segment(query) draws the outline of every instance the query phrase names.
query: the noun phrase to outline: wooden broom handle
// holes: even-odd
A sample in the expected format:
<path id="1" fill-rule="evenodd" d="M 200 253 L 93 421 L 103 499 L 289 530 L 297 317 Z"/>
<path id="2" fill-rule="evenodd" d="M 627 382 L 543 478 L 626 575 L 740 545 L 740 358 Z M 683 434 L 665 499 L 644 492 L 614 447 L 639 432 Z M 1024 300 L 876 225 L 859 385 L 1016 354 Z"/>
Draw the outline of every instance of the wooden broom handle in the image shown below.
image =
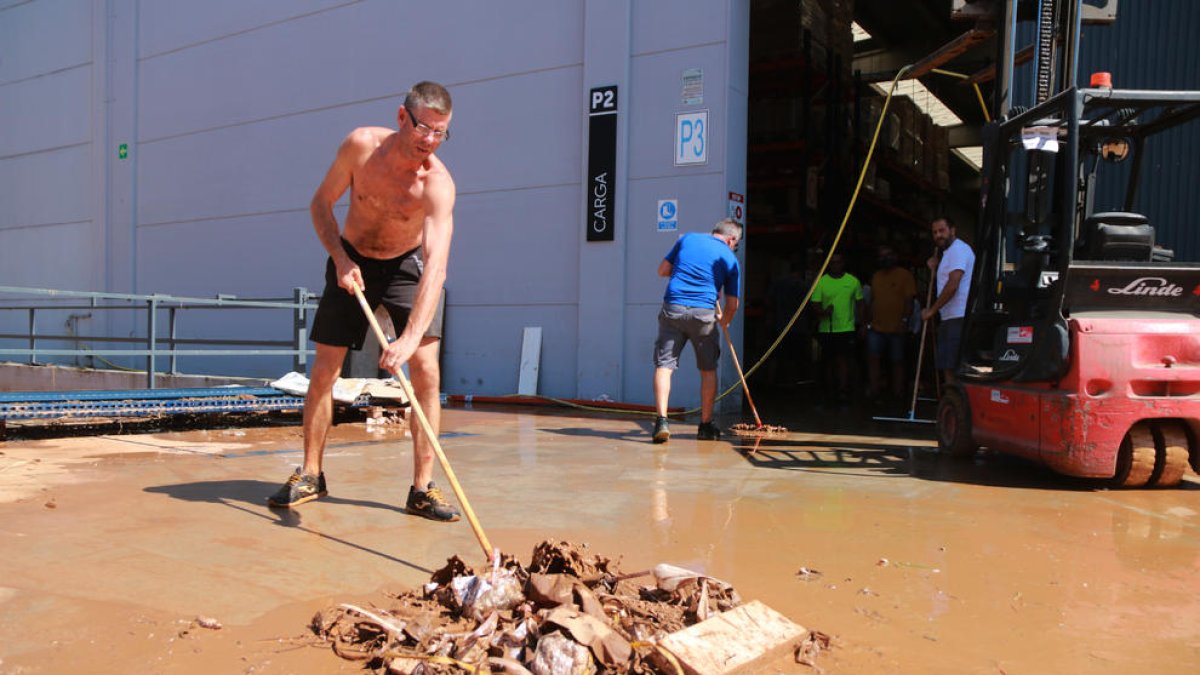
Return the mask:
<path id="1" fill-rule="evenodd" d="M 420 428 L 432 446 L 453 491 L 460 503 L 471 527 L 488 560 L 492 560 L 494 552 L 467 499 L 439 442 L 414 393 L 410 383 L 399 367 L 393 373 L 407 396 L 411 407 L 418 420 Z M 352 289 L 381 346 L 386 346 L 389 342 L 361 290 L 356 283 L 352 283 Z"/>
<path id="2" fill-rule="evenodd" d="M 753 415 L 755 420 L 756 428 L 761 428 L 764 426 L 760 418 L 752 398 L 735 349 L 727 330 L 724 325 L 720 323 L 721 313 L 719 300 L 715 307 L 717 320 L 719 328 L 724 336 L 730 351 L 731 357 L 741 382 Z"/>

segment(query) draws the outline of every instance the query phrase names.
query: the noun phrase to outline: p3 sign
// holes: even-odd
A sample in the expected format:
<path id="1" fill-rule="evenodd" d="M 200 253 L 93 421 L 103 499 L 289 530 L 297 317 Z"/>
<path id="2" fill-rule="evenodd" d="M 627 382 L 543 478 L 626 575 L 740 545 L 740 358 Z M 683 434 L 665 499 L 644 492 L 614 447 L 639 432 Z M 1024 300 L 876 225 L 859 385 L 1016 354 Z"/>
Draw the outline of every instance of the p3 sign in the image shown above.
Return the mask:
<path id="1" fill-rule="evenodd" d="M 709 142 L 708 119 L 708 110 L 702 110 L 676 114 L 674 153 L 674 164 L 678 166 L 707 164 L 707 153 Z"/>
<path id="2" fill-rule="evenodd" d="M 589 94 L 588 183 L 585 195 L 586 241 L 614 241 L 615 227 L 617 116 L 617 86 L 594 87 Z"/>

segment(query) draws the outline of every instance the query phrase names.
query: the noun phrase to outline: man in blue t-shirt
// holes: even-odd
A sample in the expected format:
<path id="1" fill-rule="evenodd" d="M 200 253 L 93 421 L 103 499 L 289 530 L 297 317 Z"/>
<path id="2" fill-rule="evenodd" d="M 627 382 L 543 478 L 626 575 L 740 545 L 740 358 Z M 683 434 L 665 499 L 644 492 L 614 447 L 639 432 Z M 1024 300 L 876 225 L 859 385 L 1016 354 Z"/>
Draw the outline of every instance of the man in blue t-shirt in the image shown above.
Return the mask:
<path id="1" fill-rule="evenodd" d="M 653 435 L 654 443 L 664 443 L 670 438 L 670 432 L 666 417 L 672 376 L 685 343 L 692 341 L 701 378 L 701 423 L 696 434 L 699 440 L 716 440 L 720 433 L 711 421 L 717 386 L 716 367 L 720 352 L 720 342 L 716 322 L 727 328 L 738 308 L 739 286 L 739 267 L 735 253 L 742 236 L 742 226 L 730 218 L 717 222 L 710 234 L 690 233 L 681 236 L 658 267 L 658 275 L 669 279 L 658 321 L 659 329 L 654 352 L 654 391 L 657 414 Z M 716 311 L 719 291 L 725 296 L 719 319 Z"/>

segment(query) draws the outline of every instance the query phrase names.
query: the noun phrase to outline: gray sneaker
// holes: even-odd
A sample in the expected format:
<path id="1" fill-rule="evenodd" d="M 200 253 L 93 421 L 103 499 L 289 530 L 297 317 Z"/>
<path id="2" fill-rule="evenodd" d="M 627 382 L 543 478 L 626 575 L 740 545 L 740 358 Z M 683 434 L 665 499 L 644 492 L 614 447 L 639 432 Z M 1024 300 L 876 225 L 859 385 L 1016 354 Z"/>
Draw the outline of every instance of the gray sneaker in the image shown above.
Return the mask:
<path id="1" fill-rule="evenodd" d="M 406 508 L 407 513 L 442 522 L 454 522 L 460 520 L 460 515 L 457 509 L 447 502 L 439 489 L 430 480 L 425 491 L 419 491 L 410 486 L 410 491 L 407 499 Z"/>
<path id="2" fill-rule="evenodd" d="M 302 468 L 297 468 L 281 488 L 268 498 L 268 505 L 277 508 L 289 508 L 327 495 L 327 486 L 323 472 L 317 476 L 302 473 Z"/>
<path id="3" fill-rule="evenodd" d="M 653 442 L 659 444 L 667 442 L 671 436 L 667 418 L 665 417 L 657 417 L 655 423 L 653 433 Z"/>

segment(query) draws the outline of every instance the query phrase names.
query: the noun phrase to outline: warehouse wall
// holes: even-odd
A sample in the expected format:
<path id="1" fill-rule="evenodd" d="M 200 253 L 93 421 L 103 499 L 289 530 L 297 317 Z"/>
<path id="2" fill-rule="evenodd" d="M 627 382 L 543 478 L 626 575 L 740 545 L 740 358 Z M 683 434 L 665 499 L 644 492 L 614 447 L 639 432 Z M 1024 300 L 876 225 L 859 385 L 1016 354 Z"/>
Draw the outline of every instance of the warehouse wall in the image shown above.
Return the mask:
<path id="1" fill-rule="evenodd" d="M 103 131 L 102 121 L 93 116 L 93 106 L 99 95 L 93 63 L 105 57 L 96 47 L 91 3 L 74 0 L 47 0 L 29 5 L 10 0 L 0 5 L 0 278 L 7 284 L 97 289 L 103 285 L 105 260 L 95 252 L 105 250 L 105 218 L 96 211 L 104 205 L 95 143 Z"/>
<path id="2" fill-rule="evenodd" d="M 438 153 L 454 175 L 459 192 L 447 295 L 443 389 L 449 393 L 504 394 L 516 391 L 523 326 L 542 326 L 541 392 L 550 395 L 650 402 L 650 349 L 663 283 L 653 271 L 679 232 L 705 230 L 726 213 L 728 190 L 743 193 L 748 0 L 398 3 L 388 0 L 296 0 L 269 2 L 162 0 L 0 0 L 0 285 L 197 296 L 285 297 L 295 285 L 320 290 L 325 255 L 313 232 L 306 205 L 343 137 L 357 125 L 393 126 L 404 91 L 420 78 L 441 81 L 454 95 L 453 137 Z M 613 83 L 619 87 L 615 241 L 587 242 L 584 237 L 588 90 Z M 702 166 L 673 166 L 675 112 L 709 109 L 709 162 Z M 206 315 L 182 327 L 191 336 L 279 337 L 279 319 Z M 268 376 L 286 371 L 286 361 L 242 361 L 190 361 L 187 370 L 236 370 L 241 374 Z M 78 328 L 120 335 L 145 332 L 138 319 L 95 316 Z M 680 231 L 659 234 L 655 218 L 657 199 L 680 200 Z M 680 92 L 683 69 L 703 71 L 703 102 L 685 106 Z M 681 370 L 673 403 L 695 405 L 699 380 L 691 368 Z"/>

